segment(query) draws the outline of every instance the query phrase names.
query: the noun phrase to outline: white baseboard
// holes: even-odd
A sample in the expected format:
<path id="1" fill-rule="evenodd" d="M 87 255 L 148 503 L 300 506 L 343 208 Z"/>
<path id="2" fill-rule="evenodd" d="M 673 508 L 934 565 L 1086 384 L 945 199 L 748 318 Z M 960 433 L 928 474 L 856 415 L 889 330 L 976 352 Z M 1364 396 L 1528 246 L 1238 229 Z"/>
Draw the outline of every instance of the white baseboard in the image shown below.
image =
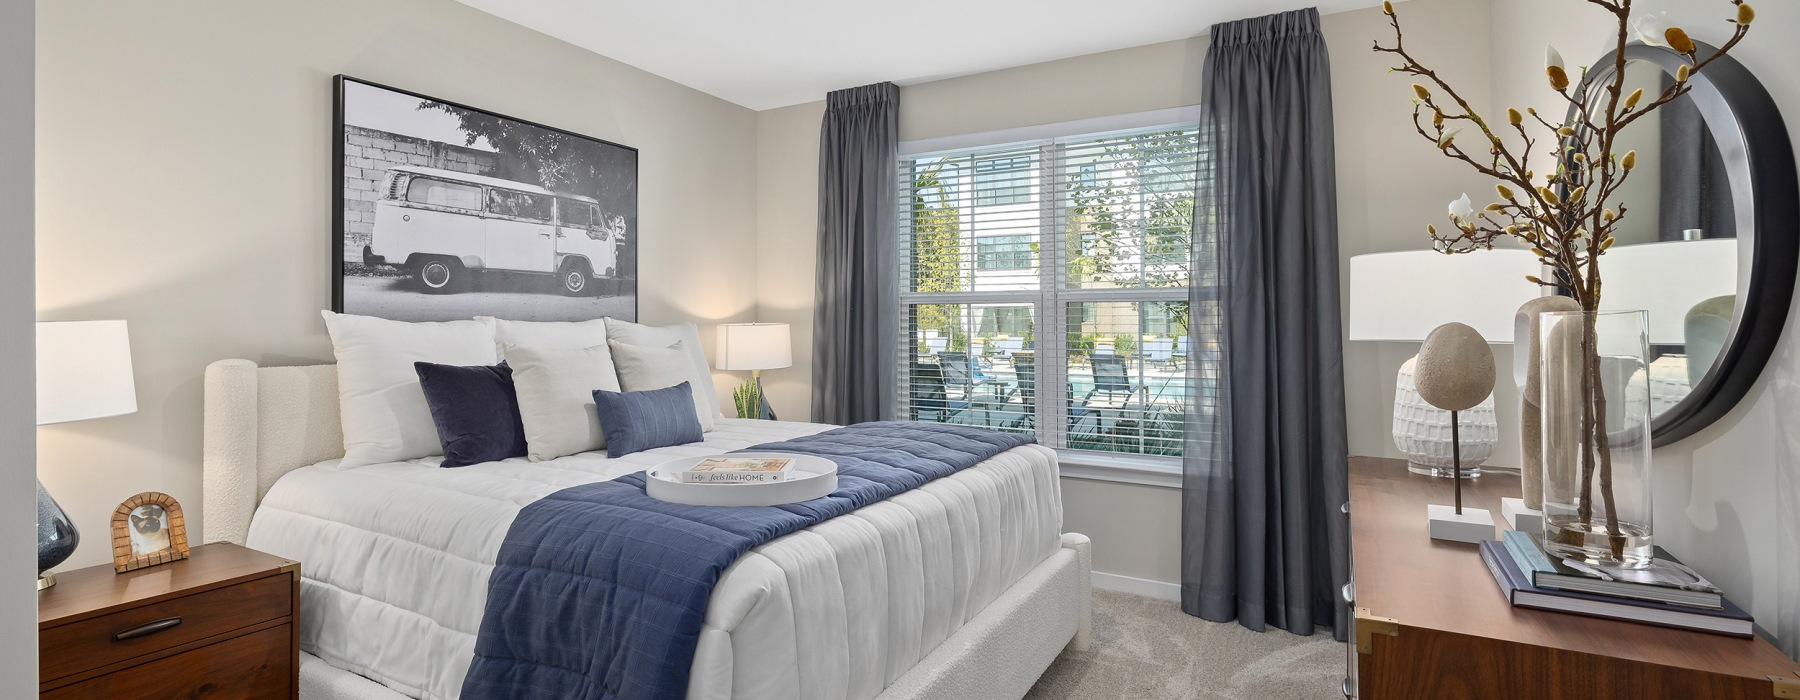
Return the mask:
<path id="1" fill-rule="evenodd" d="M 1097 589 L 1128 593 L 1166 601 L 1179 602 L 1181 597 L 1181 588 L 1179 584 L 1095 571 L 1090 574 L 1092 586 Z"/>

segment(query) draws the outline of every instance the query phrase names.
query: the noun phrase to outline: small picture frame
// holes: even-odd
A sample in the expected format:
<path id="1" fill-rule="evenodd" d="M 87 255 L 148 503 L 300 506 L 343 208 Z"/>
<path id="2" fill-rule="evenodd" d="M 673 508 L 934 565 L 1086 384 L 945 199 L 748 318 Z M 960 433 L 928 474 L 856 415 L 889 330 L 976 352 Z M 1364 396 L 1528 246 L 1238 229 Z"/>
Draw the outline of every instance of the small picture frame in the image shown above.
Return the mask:
<path id="1" fill-rule="evenodd" d="M 115 572 L 120 573 L 188 558 L 189 548 L 183 513 L 180 505 L 172 496 L 158 492 L 144 492 L 131 497 L 116 507 L 112 520 L 112 538 Z"/>

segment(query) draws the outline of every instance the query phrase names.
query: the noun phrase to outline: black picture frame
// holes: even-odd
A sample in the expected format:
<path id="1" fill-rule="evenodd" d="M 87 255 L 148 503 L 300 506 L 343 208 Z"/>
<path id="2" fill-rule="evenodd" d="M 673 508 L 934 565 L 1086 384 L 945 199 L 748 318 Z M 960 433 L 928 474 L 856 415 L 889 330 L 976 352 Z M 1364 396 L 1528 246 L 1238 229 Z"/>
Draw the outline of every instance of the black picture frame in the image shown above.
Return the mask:
<path id="1" fill-rule="evenodd" d="M 631 146 L 380 83 L 341 74 L 333 78 L 334 101 L 332 147 L 331 311 L 415 321 L 455 320 L 480 315 L 521 320 L 585 320 L 607 316 L 635 322 L 638 317 L 638 213 L 639 151 Z M 369 129 L 347 122 L 351 86 L 361 86 L 441 106 L 481 118 L 507 122 L 508 134 L 575 139 L 566 148 L 606 154 L 608 170 L 591 178 L 608 182 L 608 196 L 502 177 L 507 170 L 525 170 L 524 160 L 495 148 L 493 172 L 456 172 L 482 184 L 489 202 L 462 213 L 481 220 L 525 220 L 493 213 L 495 189 L 508 193 L 516 189 L 545 202 L 555 200 L 553 219 L 534 222 L 551 230 L 555 248 L 550 274 L 463 264 L 472 256 L 460 256 L 456 266 L 464 273 L 460 303 L 434 300 L 429 310 L 408 305 L 407 292 L 420 295 L 411 301 L 423 302 L 432 293 L 419 270 L 406 277 L 409 261 L 383 261 L 381 265 L 370 265 L 372 250 L 366 244 L 358 255 L 349 239 L 362 237 L 350 221 L 357 212 L 350 173 L 368 148 L 359 145 L 360 155 L 349 154 L 351 131 Z M 602 222 L 612 223 L 615 258 L 605 271 L 596 260 L 582 276 L 594 283 L 583 291 L 569 292 L 562 283 L 572 258 L 589 259 L 560 249 L 570 230 L 607 228 Z M 590 223 L 571 228 L 563 212 L 584 201 L 593 205 Z M 469 145 L 437 140 L 428 159 L 474 150 Z M 400 165 L 388 164 L 378 177 L 370 167 L 357 178 L 363 185 L 383 181 Z M 374 286 L 362 279 L 375 268 L 397 272 L 396 277 Z M 383 304 L 366 304 L 364 297 L 383 294 Z M 397 135 L 418 145 L 426 139 Z M 407 170 L 428 170 L 422 166 L 404 165 Z M 353 277 L 358 290 L 346 292 Z M 609 235 L 608 231 L 596 230 L 588 236 Z M 558 292 L 573 299 L 557 302 Z M 368 239 L 374 240 L 372 219 Z M 577 284 L 569 274 L 568 288 Z M 477 171 L 481 167 L 458 162 Z M 503 304 L 492 297 L 507 297 Z"/>
<path id="2" fill-rule="evenodd" d="M 1723 161 L 1731 179 L 1733 205 L 1738 212 L 1750 212 L 1747 226 L 1740 223 L 1735 237 L 1752 251 L 1747 269 L 1739 269 L 1741 296 L 1724 347 L 1710 371 L 1679 403 L 1653 418 L 1652 446 L 1663 447 L 1691 436 L 1728 415 L 1748 393 L 1773 356 L 1786 324 L 1800 266 L 1800 182 L 1790 135 L 1775 100 L 1749 69 L 1729 55 L 1717 58 L 1692 77 L 1690 95 L 1716 140 L 1734 142 Z M 1637 44 L 1624 47 L 1626 61 L 1645 61 L 1672 75 L 1688 59 L 1669 48 Z M 1599 57 L 1574 94 L 1589 94 L 1595 85 L 1611 79 L 1617 50 Z M 1695 41 L 1698 55 L 1709 56 L 1717 49 Z"/>

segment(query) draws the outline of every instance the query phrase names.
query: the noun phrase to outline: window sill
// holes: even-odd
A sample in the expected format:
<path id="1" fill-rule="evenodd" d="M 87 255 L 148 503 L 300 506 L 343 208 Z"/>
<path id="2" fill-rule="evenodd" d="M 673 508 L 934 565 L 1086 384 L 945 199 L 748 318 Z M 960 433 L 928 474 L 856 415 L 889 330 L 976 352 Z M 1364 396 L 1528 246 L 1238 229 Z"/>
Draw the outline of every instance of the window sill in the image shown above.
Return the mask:
<path id="1" fill-rule="evenodd" d="M 1061 477 L 1179 489 L 1182 485 L 1182 468 L 1179 458 L 1105 454 L 1086 451 L 1058 450 L 1058 458 Z"/>

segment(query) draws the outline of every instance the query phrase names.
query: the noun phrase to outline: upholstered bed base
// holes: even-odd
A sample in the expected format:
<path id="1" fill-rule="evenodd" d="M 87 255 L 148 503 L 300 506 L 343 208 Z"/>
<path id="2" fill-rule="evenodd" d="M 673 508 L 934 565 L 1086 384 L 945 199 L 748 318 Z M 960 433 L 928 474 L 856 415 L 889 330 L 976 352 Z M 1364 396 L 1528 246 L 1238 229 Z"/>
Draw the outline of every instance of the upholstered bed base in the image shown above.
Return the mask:
<path id="1" fill-rule="evenodd" d="M 203 469 L 203 540 L 244 543 L 255 508 L 272 485 L 289 471 L 342 456 L 335 365 L 261 368 L 248 360 L 222 360 L 206 369 Z M 928 698 L 1021 698 L 1065 646 L 1082 647 L 1088 642 L 1091 606 L 1090 542 L 1083 534 L 1063 534 L 1061 546 L 879 695 L 878 700 L 924 700 Z M 301 696 L 307 700 L 394 700 L 404 695 L 303 652 L 300 673 Z"/>
<path id="2" fill-rule="evenodd" d="M 1084 649 L 1091 635 L 1090 542 L 1083 534 L 1063 534 L 1062 549 L 1039 565 L 878 696 L 876 700 L 940 700 L 948 698 L 1006 699 L 1023 697 L 1063 648 Z M 302 652 L 299 682 L 302 700 L 403 700 L 405 695 Z"/>

